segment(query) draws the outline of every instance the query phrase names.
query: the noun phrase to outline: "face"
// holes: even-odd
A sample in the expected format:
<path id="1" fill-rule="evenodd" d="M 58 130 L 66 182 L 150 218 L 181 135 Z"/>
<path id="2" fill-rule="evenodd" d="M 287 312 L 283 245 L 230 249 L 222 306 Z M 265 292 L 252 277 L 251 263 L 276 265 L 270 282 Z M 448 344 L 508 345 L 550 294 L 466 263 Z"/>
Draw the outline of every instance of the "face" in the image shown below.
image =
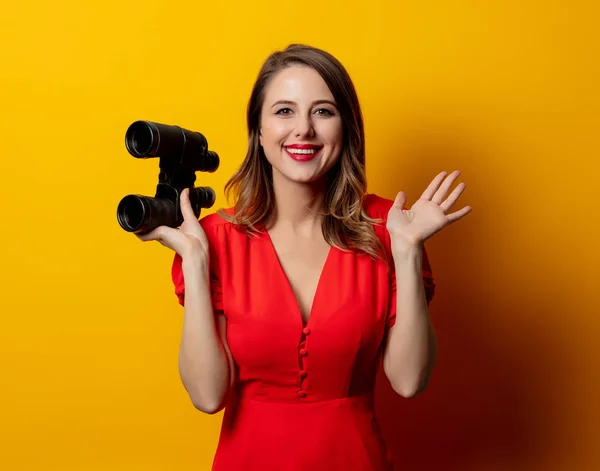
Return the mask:
<path id="1" fill-rule="evenodd" d="M 261 115 L 260 143 L 268 160 L 272 166 L 274 178 L 282 177 L 295 182 L 310 183 L 318 181 L 330 170 L 339 158 L 342 150 L 342 120 L 331 92 L 322 77 L 312 68 L 294 65 L 283 70 L 273 77 L 265 92 Z"/>

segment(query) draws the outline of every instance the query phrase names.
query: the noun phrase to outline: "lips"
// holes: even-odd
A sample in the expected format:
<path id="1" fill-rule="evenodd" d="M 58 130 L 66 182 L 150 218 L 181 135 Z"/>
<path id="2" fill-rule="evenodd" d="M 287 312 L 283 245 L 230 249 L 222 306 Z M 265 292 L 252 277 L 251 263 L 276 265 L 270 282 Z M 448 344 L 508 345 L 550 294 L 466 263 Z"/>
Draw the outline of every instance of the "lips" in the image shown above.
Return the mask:
<path id="1" fill-rule="evenodd" d="M 295 161 L 304 162 L 309 161 L 313 159 L 318 155 L 319 155 L 323 147 L 318 145 L 310 144 L 291 144 L 293 145 L 284 146 L 284 149 L 289 156 Z"/>
<path id="2" fill-rule="evenodd" d="M 313 144 L 292 144 L 290 145 L 284 146 L 288 148 L 301 149 L 318 149 L 322 147 L 321 145 Z"/>

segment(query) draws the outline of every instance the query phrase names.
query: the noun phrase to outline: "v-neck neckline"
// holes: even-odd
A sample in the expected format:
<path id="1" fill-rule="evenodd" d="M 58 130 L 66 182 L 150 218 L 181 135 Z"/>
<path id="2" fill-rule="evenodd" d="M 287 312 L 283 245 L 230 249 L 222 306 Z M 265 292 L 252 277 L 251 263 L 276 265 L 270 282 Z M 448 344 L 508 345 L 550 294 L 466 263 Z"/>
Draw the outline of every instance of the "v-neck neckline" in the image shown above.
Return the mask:
<path id="1" fill-rule="evenodd" d="M 295 309 L 296 318 L 300 323 L 302 329 L 312 325 L 314 316 L 319 299 L 320 293 L 323 289 L 323 285 L 326 273 L 336 247 L 330 245 L 319 275 L 310 308 L 309 307 L 308 318 L 305 323 L 301 308 L 290 281 L 284 269 L 270 234 L 267 229 L 263 227 L 262 231 L 267 243 L 274 262 L 278 268 L 279 276 L 284 284 L 286 285 L 287 295 L 293 302 L 293 306 Z"/>

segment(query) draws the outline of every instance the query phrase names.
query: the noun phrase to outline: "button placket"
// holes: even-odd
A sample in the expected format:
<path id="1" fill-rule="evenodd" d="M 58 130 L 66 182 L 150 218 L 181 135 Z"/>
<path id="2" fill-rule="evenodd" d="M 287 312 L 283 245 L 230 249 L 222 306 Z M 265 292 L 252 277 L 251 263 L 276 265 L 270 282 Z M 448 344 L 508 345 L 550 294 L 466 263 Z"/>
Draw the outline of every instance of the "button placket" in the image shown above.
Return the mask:
<path id="1" fill-rule="evenodd" d="M 306 397 L 307 393 L 303 388 L 305 382 L 308 375 L 308 372 L 306 366 L 306 358 L 308 355 L 307 341 L 307 337 L 311 332 L 310 328 L 306 327 L 302 329 L 303 338 L 299 345 L 299 358 L 300 370 L 298 374 L 299 378 L 299 389 L 297 393 L 298 398 L 302 398 Z"/>

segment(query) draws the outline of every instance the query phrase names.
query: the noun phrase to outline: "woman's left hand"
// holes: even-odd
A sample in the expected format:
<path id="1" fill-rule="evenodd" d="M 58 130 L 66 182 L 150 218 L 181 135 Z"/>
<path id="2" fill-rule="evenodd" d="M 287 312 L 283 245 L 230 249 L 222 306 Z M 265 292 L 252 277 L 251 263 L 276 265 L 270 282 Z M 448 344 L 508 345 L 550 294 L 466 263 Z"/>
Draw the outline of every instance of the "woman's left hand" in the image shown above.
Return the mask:
<path id="1" fill-rule="evenodd" d="M 410 209 L 403 209 L 407 199 L 403 192 L 399 192 L 389 212 L 386 226 L 391 238 L 392 247 L 413 248 L 418 248 L 429 238 L 450 224 L 460 219 L 470 212 L 472 208 L 468 205 L 452 213 L 447 214 L 467 186 L 461 182 L 447 198 L 446 194 L 461 172 L 455 171 L 448 175 L 446 171 L 438 174 L 419 198 Z"/>

